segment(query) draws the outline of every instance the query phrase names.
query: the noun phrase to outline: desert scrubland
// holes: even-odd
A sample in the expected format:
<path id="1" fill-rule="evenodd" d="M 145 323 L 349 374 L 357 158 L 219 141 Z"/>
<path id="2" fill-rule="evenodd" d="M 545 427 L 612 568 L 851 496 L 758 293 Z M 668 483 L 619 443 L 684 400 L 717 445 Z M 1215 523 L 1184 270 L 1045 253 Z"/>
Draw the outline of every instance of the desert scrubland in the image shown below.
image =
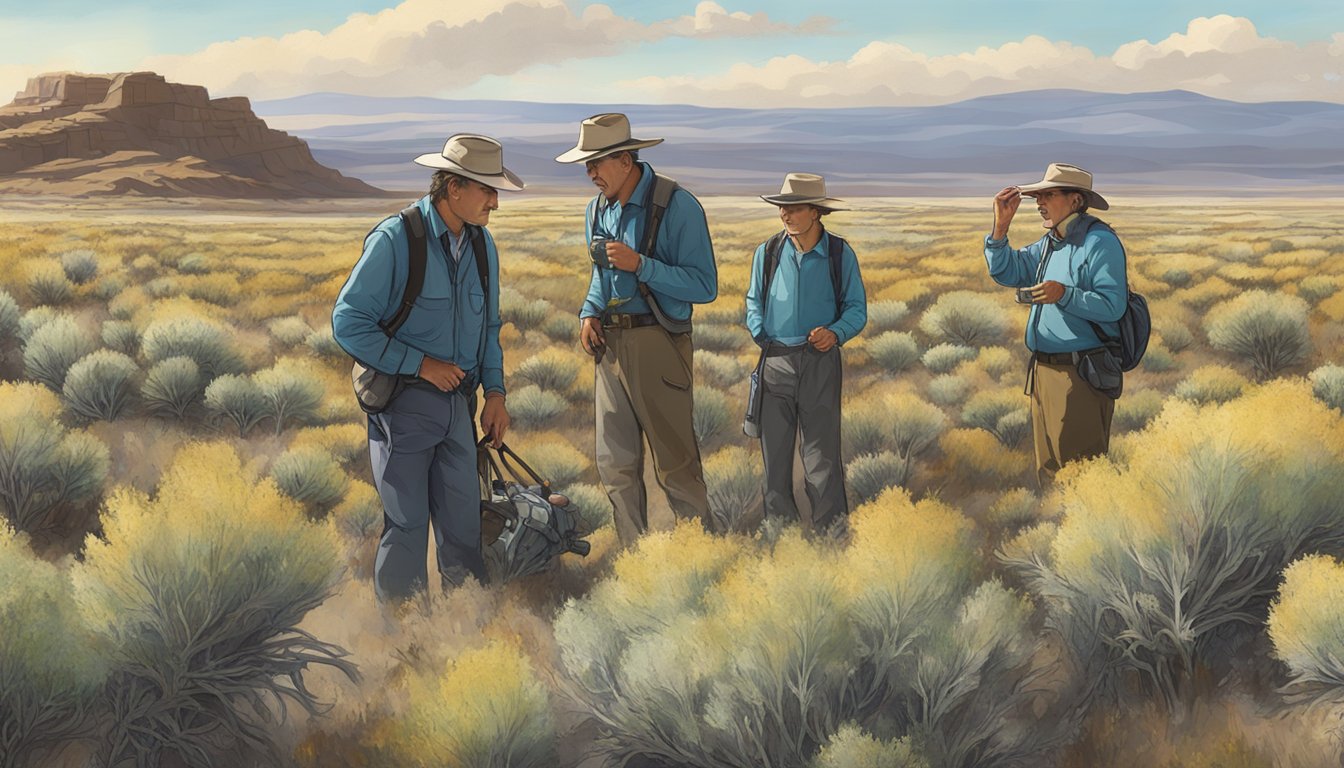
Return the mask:
<path id="1" fill-rule="evenodd" d="M 845 348 L 844 447 L 852 529 L 846 542 L 804 538 L 796 528 L 759 535 L 760 448 L 739 433 L 747 376 L 757 356 L 741 321 L 751 250 L 779 226 L 769 205 L 738 198 L 706 199 L 720 272 L 719 300 L 696 309 L 696 420 L 713 511 L 735 532 L 720 537 L 671 523 L 620 553 L 592 459 L 592 364 L 577 345 L 577 311 L 589 279 L 580 226 L 583 198 L 505 197 L 490 226 L 502 253 L 501 301 L 512 446 L 578 503 L 594 551 L 517 583 L 433 593 L 396 614 L 379 611 L 369 576 L 382 513 L 369 477 L 365 423 L 349 389 L 349 360 L 330 337 L 330 309 L 368 230 L 395 202 L 261 209 L 22 204 L 0 213 L 0 765 L 598 766 L 606 765 L 777 766 L 1338 766 L 1344 681 L 1344 248 L 1337 200 L 1116 198 L 1107 215 L 1128 249 L 1130 286 L 1150 299 L 1155 336 L 1117 406 L 1110 458 L 1069 467 L 1044 495 L 1034 487 L 1022 344 L 1026 310 L 987 277 L 981 247 L 991 214 L 986 200 L 865 200 L 825 221 L 858 252 L 869 299 L 869 326 Z M 1038 218 L 1024 206 L 1011 233 L 1019 248 L 1040 235 Z"/>

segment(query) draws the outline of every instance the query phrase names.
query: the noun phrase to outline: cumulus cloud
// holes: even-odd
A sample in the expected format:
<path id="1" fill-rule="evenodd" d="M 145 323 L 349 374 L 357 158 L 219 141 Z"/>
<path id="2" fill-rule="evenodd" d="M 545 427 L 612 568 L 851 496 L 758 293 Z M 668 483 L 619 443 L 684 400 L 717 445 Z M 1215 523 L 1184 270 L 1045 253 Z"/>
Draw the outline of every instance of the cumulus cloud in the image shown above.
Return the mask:
<path id="1" fill-rule="evenodd" d="M 776 58 L 759 65 L 738 64 L 716 74 L 699 77 L 644 77 L 621 84 L 661 100 L 703 104 L 766 107 L 788 106 L 919 105 L 946 103 L 990 94 L 1049 88 L 1072 88 L 1119 93 L 1184 89 L 1233 100 L 1305 99 L 1344 102 L 1344 34 L 1301 45 L 1261 36 L 1248 19 L 1223 15 L 1192 20 L 1184 33 L 1174 34 L 1156 44 L 1144 40 L 1121 45 L 1111 56 L 1098 56 L 1086 48 L 1033 36 L 995 48 L 982 47 L 973 52 L 947 56 L 927 56 L 895 42 L 872 42 L 842 61 L 817 61 L 796 55 Z"/>
<path id="2" fill-rule="evenodd" d="M 279 37 L 246 38 L 214 44 L 195 54 L 149 58 L 143 65 L 178 81 L 204 84 L 214 93 L 244 93 L 260 99 L 323 91 L 377 95 L 429 95 L 450 93 L 492 75 L 511 75 L 533 66 L 616 55 L 637 45 L 670 37 L 713 38 L 815 33 L 828 31 L 834 22 L 817 16 L 795 26 L 776 22 L 763 13 L 730 12 L 716 2 L 700 2 L 693 14 L 645 24 L 619 15 L 605 4 L 589 4 L 576 13 L 562 0 L 406 0 L 395 7 L 373 14 L 354 14 L 331 32 L 301 31 Z"/>

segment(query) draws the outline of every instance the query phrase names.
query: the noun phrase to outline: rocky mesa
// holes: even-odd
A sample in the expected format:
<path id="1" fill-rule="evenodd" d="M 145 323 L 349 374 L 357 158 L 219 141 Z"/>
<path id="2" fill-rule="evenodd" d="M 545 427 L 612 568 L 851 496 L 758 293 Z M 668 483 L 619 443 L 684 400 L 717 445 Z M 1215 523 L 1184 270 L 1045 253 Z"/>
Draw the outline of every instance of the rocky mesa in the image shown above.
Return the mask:
<path id="1" fill-rule="evenodd" d="M 173 83 L 150 71 L 104 75 L 58 73 L 35 76 L 11 104 L 0 108 L 0 192 L 67 196 L 122 195 L 257 198 L 382 196 L 384 191 L 317 163 L 304 140 L 267 127 L 244 97 L 210 99 L 205 87 Z"/>

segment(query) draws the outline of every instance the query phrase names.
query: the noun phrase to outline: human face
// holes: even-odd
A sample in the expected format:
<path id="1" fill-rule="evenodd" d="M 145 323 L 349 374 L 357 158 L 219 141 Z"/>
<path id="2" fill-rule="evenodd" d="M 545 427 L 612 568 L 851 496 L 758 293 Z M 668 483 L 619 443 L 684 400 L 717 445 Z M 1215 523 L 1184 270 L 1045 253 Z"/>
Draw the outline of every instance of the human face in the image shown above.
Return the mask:
<path id="1" fill-rule="evenodd" d="M 804 204 L 779 205 L 779 215 L 788 234 L 795 237 L 805 234 L 809 231 L 818 223 L 820 216 L 818 209 L 811 205 Z"/>
<path id="2" fill-rule="evenodd" d="M 1078 207 L 1078 194 L 1069 190 L 1057 189 L 1045 189 L 1029 194 L 1035 199 L 1038 212 L 1042 218 L 1044 226 L 1052 229 L 1074 212 Z"/>
<path id="3" fill-rule="evenodd" d="M 454 185 L 454 189 L 450 191 L 449 198 L 453 213 L 465 222 L 478 226 L 487 226 L 491 211 L 498 209 L 498 190 L 474 180 L 466 179 L 461 185 Z"/>
<path id="4" fill-rule="evenodd" d="M 633 168 L 633 164 L 630 159 L 628 154 L 622 152 L 588 161 L 585 166 L 589 178 L 602 194 L 610 200 L 615 199 L 627 180 Z"/>

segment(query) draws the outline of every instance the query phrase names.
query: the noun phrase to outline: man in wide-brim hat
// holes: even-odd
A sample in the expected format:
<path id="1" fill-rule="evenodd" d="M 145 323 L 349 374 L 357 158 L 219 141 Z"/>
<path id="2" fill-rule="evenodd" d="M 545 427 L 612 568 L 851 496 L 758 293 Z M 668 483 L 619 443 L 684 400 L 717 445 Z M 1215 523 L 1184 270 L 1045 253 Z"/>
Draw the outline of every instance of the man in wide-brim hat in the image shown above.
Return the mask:
<path id="1" fill-rule="evenodd" d="M 841 452 L 842 345 L 860 332 L 867 321 L 866 294 L 855 253 L 847 242 L 822 224 L 823 217 L 842 208 L 843 201 L 828 196 L 823 176 L 809 173 L 788 173 L 778 194 L 760 196 L 763 201 L 777 206 L 784 228 L 755 249 L 746 298 L 746 327 L 762 350 L 745 431 L 760 438 L 765 474 L 764 513 L 766 520 L 791 521 L 800 517 L 793 493 L 793 471 L 795 446 L 801 456 L 814 531 L 838 530 L 848 512 Z"/>
<path id="2" fill-rule="evenodd" d="M 368 415 L 372 469 L 386 517 L 375 566 L 375 587 L 380 601 L 404 598 L 426 585 L 427 530 L 432 522 L 443 585 L 458 585 L 470 574 L 484 581 L 474 427 L 477 388 L 485 390 L 480 426 L 497 446 L 511 423 L 505 403 L 499 308 L 499 264 L 495 242 L 486 228 L 492 211 L 498 208 L 498 190 L 521 191 L 524 182 L 504 166 L 500 142 L 485 136 L 458 133 L 447 140 L 441 152 L 421 155 L 414 162 L 435 169 L 428 194 L 397 215 L 385 219 L 366 236 L 362 254 L 338 296 L 332 318 L 334 339 L 358 362 L 383 374 L 400 377 L 398 392 L 382 412 Z M 423 233 L 425 260 L 422 284 L 407 313 L 399 313 L 407 296 L 412 233 Z"/>
<path id="3" fill-rule="evenodd" d="M 693 305 L 713 301 L 717 294 L 717 269 L 704 211 L 693 195 L 639 159 L 639 151 L 663 140 L 634 138 L 626 115 L 608 112 L 583 120 L 576 145 L 555 159 L 563 163 L 583 163 L 598 193 L 587 207 L 585 229 L 592 269 L 590 287 L 580 312 L 580 341 L 595 360 L 596 459 L 599 475 L 613 505 L 615 526 L 622 545 L 629 545 L 648 528 L 647 495 L 643 477 L 644 442 L 647 438 L 657 479 L 677 517 L 698 518 L 709 529 L 718 527 L 710 515 L 700 456 L 693 425 L 693 356 L 690 323 Z"/>
<path id="4" fill-rule="evenodd" d="M 990 276 L 999 284 L 1018 289 L 1017 301 L 1030 304 L 1025 341 L 1032 355 L 1028 378 L 1038 482 L 1045 487 L 1064 463 L 1107 453 L 1115 398 L 1119 396 L 1122 381 L 1119 363 L 1105 342 L 1119 337 L 1118 322 L 1127 307 L 1128 289 L 1124 248 L 1113 230 L 1088 211 L 1109 209 L 1107 201 L 1093 189 L 1092 174 L 1071 164 L 1050 163 L 1041 182 L 1004 188 L 993 198 L 994 222 L 984 250 Z M 1024 196 L 1033 197 L 1046 232 L 1038 241 L 1018 251 L 1008 246 L 1008 228 Z"/>

